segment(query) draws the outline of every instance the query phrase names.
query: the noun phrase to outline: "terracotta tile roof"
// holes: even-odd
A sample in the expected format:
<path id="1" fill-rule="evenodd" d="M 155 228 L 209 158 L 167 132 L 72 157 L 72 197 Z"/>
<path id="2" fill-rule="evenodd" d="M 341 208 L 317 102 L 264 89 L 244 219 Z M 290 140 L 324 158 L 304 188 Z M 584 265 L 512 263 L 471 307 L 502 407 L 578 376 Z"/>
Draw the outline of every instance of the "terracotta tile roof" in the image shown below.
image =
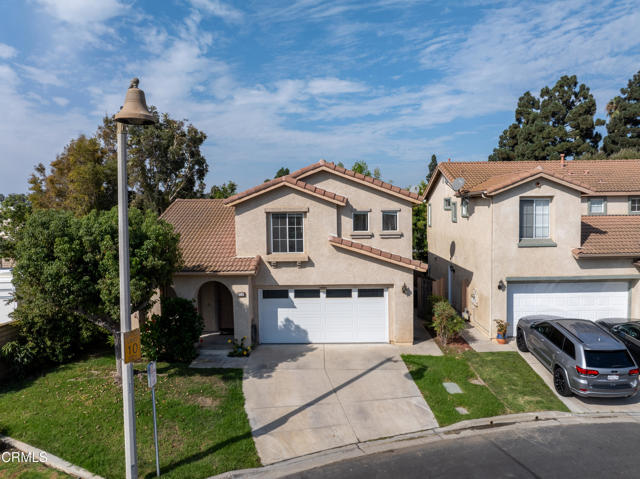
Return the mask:
<path id="1" fill-rule="evenodd" d="M 178 199 L 172 203 L 160 217 L 173 225 L 176 232 L 180 233 L 180 245 L 184 263 L 183 272 L 232 273 L 241 273 L 252 274 L 256 272 L 260 257 L 236 257 L 234 207 L 225 206 L 222 199 Z"/>
<path id="2" fill-rule="evenodd" d="M 294 188 L 320 198 L 342 206 L 346 205 L 346 197 L 336 194 L 294 178 L 290 175 L 277 178 L 256 186 L 237 194 L 224 200 L 224 203 L 228 205 L 234 205 L 253 197 L 279 187 L 285 186 Z"/>
<path id="3" fill-rule="evenodd" d="M 421 202 L 419 195 L 408 190 L 372 177 L 361 174 L 321 159 L 320 161 L 295 171 L 288 176 L 295 178 L 303 178 L 321 170 L 329 171 L 339 175 L 356 181 L 363 184 L 366 184 L 377 189 L 389 192 L 397 196 L 405 197 L 410 201 L 417 204 Z"/>
<path id="4" fill-rule="evenodd" d="M 465 162 L 443 162 L 438 165 L 438 172 L 442 174 L 451 182 L 456 178 L 461 177 L 465 179 L 465 184 L 461 190 L 465 192 L 489 191 L 496 191 L 509 185 L 520 181 L 528 175 L 534 176 L 536 167 L 546 175 L 574 185 L 579 188 L 591 190 L 594 194 L 603 193 L 631 193 L 640 192 L 640 159 L 638 160 L 567 160 L 563 168 L 560 161 L 545 161 Z M 425 194 L 430 191 L 438 175 L 434 174 Z"/>
<path id="5" fill-rule="evenodd" d="M 385 261 L 409 268 L 417 271 L 426 272 L 428 268 L 428 265 L 418 260 L 411 259 L 391 253 L 366 245 L 335 236 L 330 236 L 329 241 L 332 245 L 340 247 Z"/>
<path id="6" fill-rule="evenodd" d="M 573 250 L 574 257 L 583 257 L 592 255 L 599 256 L 640 256 L 640 215 L 593 215 L 591 216 L 582 216 L 581 231 L 581 247 Z"/>

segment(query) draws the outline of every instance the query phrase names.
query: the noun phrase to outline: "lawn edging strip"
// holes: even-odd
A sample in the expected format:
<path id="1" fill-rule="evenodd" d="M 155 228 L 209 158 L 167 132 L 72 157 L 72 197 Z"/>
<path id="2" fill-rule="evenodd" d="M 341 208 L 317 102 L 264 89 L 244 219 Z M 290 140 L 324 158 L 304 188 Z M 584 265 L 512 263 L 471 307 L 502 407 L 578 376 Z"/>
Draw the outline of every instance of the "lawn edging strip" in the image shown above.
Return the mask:
<path id="1" fill-rule="evenodd" d="M 47 461 L 39 463 L 43 465 L 60 471 L 75 477 L 83 479 L 105 479 L 83 468 L 82 468 L 52 454 L 30 445 L 7 436 L 0 435 L 0 441 L 12 447 L 13 448 L 37 458 L 42 457 L 42 455 L 46 455 Z"/>
<path id="2" fill-rule="evenodd" d="M 626 422 L 640 422 L 640 413 L 594 413 L 590 414 L 555 411 L 540 411 L 466 420 L 444 427 L 438 427 L 418 432 L 387 438 L 352 444 L 291 459 L 259 468 L 230 471 L 213 476 L 207 479 L 231 479 L 249 477 L 258 477 L 268 479 L 279 478 L 349 459 L 452 439 L 455 437 L 481 435 L 487 434 L 499 428 L 510 429 L 532 429 L 543 426 L 560 426 L 572 424 L 584 424 Z"/>

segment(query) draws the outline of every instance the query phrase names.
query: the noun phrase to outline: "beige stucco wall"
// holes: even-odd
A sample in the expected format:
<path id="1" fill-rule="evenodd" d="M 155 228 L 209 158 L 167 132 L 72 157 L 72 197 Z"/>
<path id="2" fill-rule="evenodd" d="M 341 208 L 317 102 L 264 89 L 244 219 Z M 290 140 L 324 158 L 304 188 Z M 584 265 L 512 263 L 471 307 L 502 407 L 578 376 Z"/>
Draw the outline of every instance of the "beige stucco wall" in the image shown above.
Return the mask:
<path id="1" fill-rule="evenodd" d="M 252 293 L 252 277 L 244 276 L 226 276 L 199 274 L 178 274 L 174 276 L 173 288 L 178 296 L 195 301 L 194 304 L 198 308 L 198 293 L 202 285 L 210 281 L 216 281 L 221 283 L 227 287 L 231 293 L 233 301 L 234 325 L 234 335 L 238 340 L 243 337 L 251 338 L 251 325 L 255 320 L 255 314 L 250 303 L 249 299 Z M 240 297 L 240 293 L 244 293 L 246 297 Z"/>
<path id="2" fill-rule="evenodd" d="M 266 256 L 269 252 L 268 210 L 279 209 L 292 211 L 299 210 L 307 211 L 304 216 L 304 246 L 309 259 L 298 266 L 295 262 L 278 263 L 274 266 L 263 260 L 255 279 L 255 290 L 277 286 L 285 287 L 300 286 L 326 287 L 344 286 L 389 287 L 389 337 L 392 342 L 409 343 L 413 341 L 413 296 L 402 293 L 402 285 L 413 288 L 413 274 L 411 270 L 334 247 L 328 241 L 329 235 L 338 234 L 338 220 L 342 215 L 340 207 L 305 193 L 284 187 L 266 193 L 236 206 L 237 252 L 239 256 Z M 346 196 L 350 194 L 360 202 L 370 205 L 374 211 L 381 209 L 377 205 L 381 204 L 392 209 L 401 209 L 401 217 L 407 214 L 407 219 L 399 224 L 404 237 L 392 239 L 371 238 L 371 243 L 380 242 L 378 247 L 411 258 L 411 222 L 405 201 L 395 201 L 395 208 L 384 198 L 380 199 L 384 194 L 367 187 L 350 189 L 338 188 L 340 182 L 334 184 L 332 189 L 328 186 L 329 178 L 318 180 L 327 190 Z M 254 292 L 253 304 L 257 304 L 257 293 Z M 313 176 L 304 179 L 312 184 Z M 365 239 L 358 239 L 354 241 L 366 243 Z"/>
<path id="3" fill-rule="evenodd" d="M 461 198 L 455 197 L 454 192 L 441 176 L 428 201 L 431 206 L 431 227 L 427 227 L 429 257 L 429 277 L 434 279 L 447 278 L 449 265 L 453 265 L 455 271 L 452 276 L 452 304 L 462 313 L 462 304 L 466 304 L 472 322 L 486 330 L 487 326 L 483 319 L 490 315 L 490 289 L 486 286 L 491 283 L 491 217 L 490 200 L 482 198 L 469 198 L 469 218 L 462 218 L 460 208 Z M 448 196 L 457 206 L 457 223 L 452 222 L 451 210 L 444 210 L 444 200 Z M 468 281 L 466 302 L 461 297 L 463 289 L 462 281 Z M 473 294 L 475 301 L 470 298 Z"/>
<path id="4" fill-rule="evenodd" d="M 625 215 L 629 214 L 629 196 L 603 196 L 606 200 L 606 214 L 611 215 Z M 588 206 L 588 197 L 582 197 L 581 202 L 581 215 L 589 215 Z"/>

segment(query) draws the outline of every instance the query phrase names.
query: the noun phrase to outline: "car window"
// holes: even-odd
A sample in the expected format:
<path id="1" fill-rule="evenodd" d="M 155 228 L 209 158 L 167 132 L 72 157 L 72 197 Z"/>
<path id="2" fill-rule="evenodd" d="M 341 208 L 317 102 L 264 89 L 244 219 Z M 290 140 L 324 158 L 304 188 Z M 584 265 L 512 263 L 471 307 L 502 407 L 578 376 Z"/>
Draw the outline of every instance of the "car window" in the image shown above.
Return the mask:
<path id="1" fill-rule="evenodd" d="M 565 337 L 562 332 L 553 327 L 551 327 L 551 328 L 548 335 L 548 339 L 555 345 L 560 349 L 562 349 Z"/>
<path id="2" fill-rule="evenodd" d="M 633 367 L 634 365 L 633 361 L 626 350 L 584 350 L 587 367 L 592 368 L 618 368 Z"/>
<path id="3" fill-rule="evenodd" d="M 562 349 L 567 355 L 573 359 L 575 359 L 575 346 L 572 341 L 565 337 L 565 338 Z"/>
<path id="4" fill-rule="evenodd" d="M 630 325 L 620 325 L 619 330 L 623 332 L 629 336 L 635 339 L 639 339 L 640 337 L 640 331 L 637 327 Z"/>
<path id="5" fill-rule="evenodd" d="M 550 324 L 548 323 L 538 323 L 540 324 L 536 324 L 533 328 L 539 332 L 539 333 L 548 338 L 550 332 L 552 328 Z"/>

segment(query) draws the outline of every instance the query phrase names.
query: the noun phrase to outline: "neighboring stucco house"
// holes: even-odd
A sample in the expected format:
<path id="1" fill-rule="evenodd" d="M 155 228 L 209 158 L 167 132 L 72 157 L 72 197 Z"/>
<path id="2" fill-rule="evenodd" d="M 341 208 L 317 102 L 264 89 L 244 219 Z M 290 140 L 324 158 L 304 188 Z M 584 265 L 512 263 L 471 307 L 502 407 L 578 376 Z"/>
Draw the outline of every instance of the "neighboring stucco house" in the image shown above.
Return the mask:
<path id="1" fill-rule="evenodd" d="M 321 160 L 283 177 L 269 181 L 224 200 L 176 200 L 162 216 L 181 234 L 180 244 L 185 262 L 184 270 L 174 276 L 171 294 L 195 300 L 204 319 L 206 330 L 232 332 L 238 338 L 245 336 L 261 343 L 358 342 L 412 343 L 413 339 L 413 272 L 426 272 L 426 264 L 412 259 L 412 207 L 421 202 L 417 194 Z"/>
<path id="2" fill-rule="evenodd" d="M 508 319 L 510 336 L 519 318 L 531 314 L 554 314 L 594 320 L 603 317 L 640 317 L 640 160 L 572 161 L 538 162 L 446 162 L 439 164 L 426 190 L 429 277 L 438 282 L 458 311 L 468 313 L 470 320 L 488 335 L 495 337 L 495 319 Z"/>

